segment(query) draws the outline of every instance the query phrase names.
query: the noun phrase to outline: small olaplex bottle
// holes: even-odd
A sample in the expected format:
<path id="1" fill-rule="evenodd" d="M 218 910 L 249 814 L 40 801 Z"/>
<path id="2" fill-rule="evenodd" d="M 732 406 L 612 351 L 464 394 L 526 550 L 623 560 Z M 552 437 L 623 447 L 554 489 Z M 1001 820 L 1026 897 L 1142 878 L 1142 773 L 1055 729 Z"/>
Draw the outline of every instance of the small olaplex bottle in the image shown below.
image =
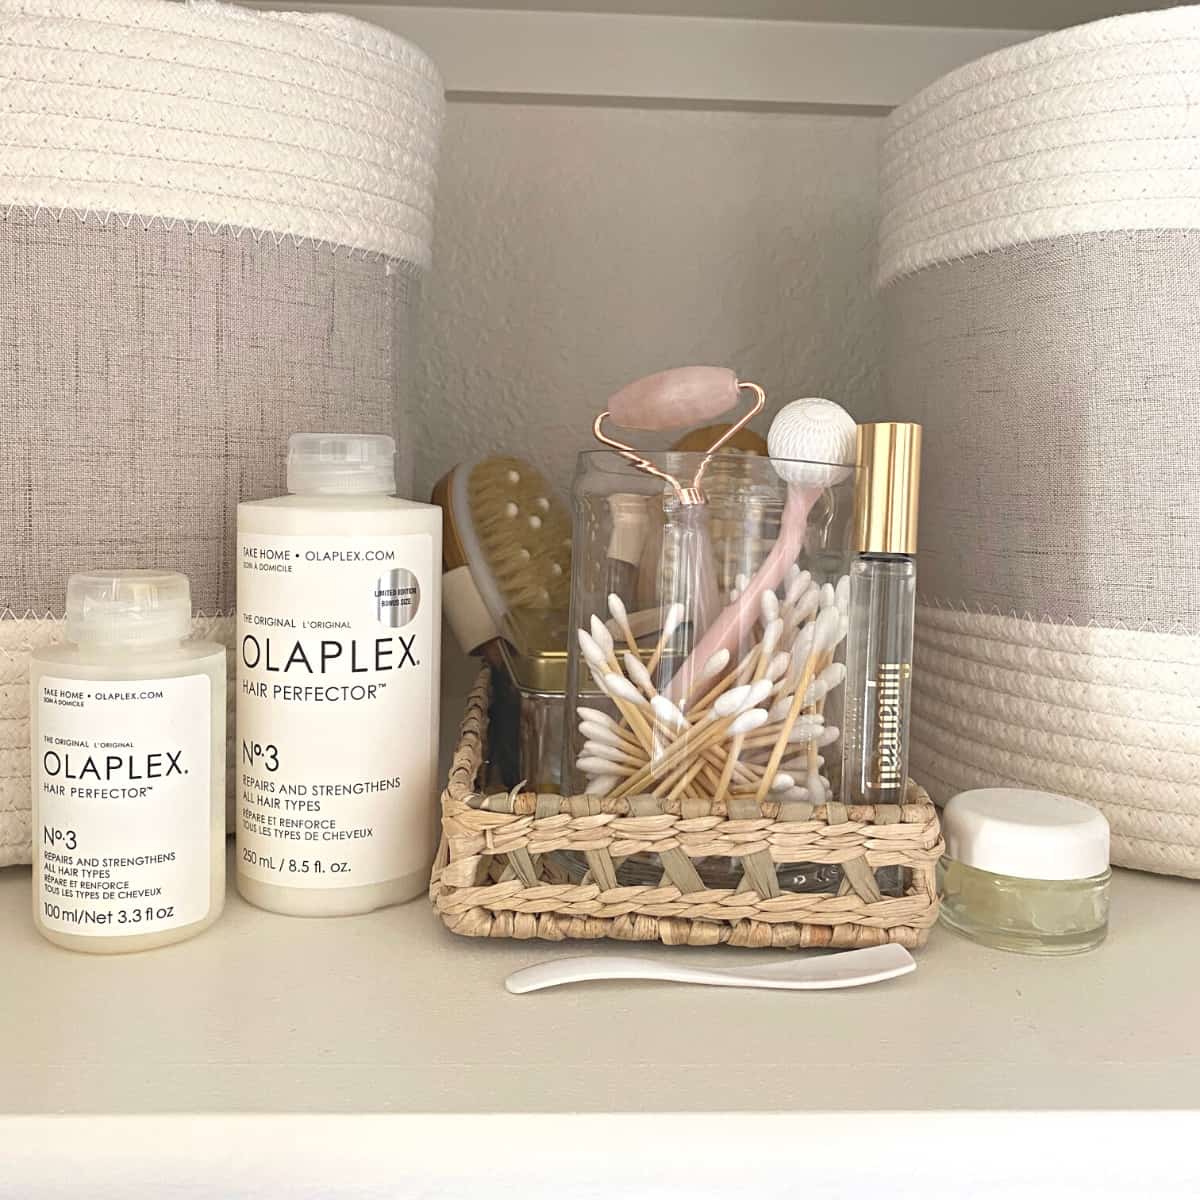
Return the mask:
<path id="1" fill-rule="evenodd" d="M 843 726 L 842 799 L 845 804 L 899 804 L 903 799 L 907 776 L 913 636 L 916 589 L 915 567 L 921 440 L 921 426 L 906 422 L 859 425 L 854 533 L 856 556 L 850 568 L 850 610 L 847 642 Z"/>
<path id="2" fill-rule="evenodd" d="M 147 570 L 119 570 L 72 575 L 66 589 L 66 643 L 36 652 L 31 661 L 33 820 L 33 915 L 38 931 L 57 945 L 94 954 L 140 951 L 185 939 L 205 930 L 223 911 L 225 880 L 226 651 L 218 644 L 190 640 L 192 613 L 189 582 L 182 574 Z"/>

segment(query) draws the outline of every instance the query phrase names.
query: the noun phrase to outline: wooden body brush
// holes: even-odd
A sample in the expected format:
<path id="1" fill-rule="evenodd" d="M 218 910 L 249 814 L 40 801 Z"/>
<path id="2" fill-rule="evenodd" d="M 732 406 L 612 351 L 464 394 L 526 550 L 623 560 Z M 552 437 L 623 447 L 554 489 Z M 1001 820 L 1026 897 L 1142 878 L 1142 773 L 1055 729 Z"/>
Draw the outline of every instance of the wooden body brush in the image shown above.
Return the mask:
<path id="1" fill-rule="evenodd" d="M 523 656 L 564 647 L 569 597 L 571 561 L 570 519 L 548 481 L 532 465 L 513 457 L 493 457 L 458 466 L 438 481 L 431 498 L 446 513 L 443 547 L 443 610 L 464 653 L 481 653 L 494 665 L 501 665 L 496 640 L 503 637 Z"/>

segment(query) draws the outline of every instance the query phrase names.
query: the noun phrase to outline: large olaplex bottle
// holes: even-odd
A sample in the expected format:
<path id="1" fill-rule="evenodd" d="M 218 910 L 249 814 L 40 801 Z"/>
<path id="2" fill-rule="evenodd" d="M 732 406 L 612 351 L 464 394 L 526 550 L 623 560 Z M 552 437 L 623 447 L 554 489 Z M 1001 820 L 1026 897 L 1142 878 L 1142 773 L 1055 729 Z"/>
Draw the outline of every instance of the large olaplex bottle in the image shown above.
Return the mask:
<path id="1" fill-rule="evenodd" d="M 288 448 L 287 497 L 242 503 L 238 509 L 237 884 L 242 897 L 261 907 L 291 915 L 330 916 L 364 912 L 413 898 L 426 889 L 434 850 L 440 635 L 441 509 L 394 497 L 394 440 L 383 435 L 293 434 Z"/>
<path id="2" fill-rule="evenodd" d="M 116 570 L 72 575 L 66 589 L 66 643 L 37 651 L 30 662 L 33 814 L 33 906 L 36 928 L 49 940 L 68 949 L 104 954 L 143 950 L 188 938 L 206 929 L 222 912 L 225 888 L 226 650 L 219 644 L 191 640 L 192 611 L 188 579 L 181 574 L 148 570 Z"/>
<path id="3" fill-rule="evenodd" d="M 861 424 L 858 433 L 854 542 L 856 556 L 850 568 L 850 614 L 847 640 L 843 724 L 842 797 L 845 804 L 890 804 L 902 802 L 907 777 L 913 638 L 916 589 L 915 562 L 919 490 L 921 427 L 914 423 Z"/>

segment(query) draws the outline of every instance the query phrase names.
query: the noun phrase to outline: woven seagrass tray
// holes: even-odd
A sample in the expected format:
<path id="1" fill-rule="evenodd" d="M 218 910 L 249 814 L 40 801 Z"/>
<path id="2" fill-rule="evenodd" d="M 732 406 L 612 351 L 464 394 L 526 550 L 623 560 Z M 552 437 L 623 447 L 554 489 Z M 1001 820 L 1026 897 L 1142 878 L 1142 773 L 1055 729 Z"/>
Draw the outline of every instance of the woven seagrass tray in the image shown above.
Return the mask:
<path id="1" fill-rule="evenodd" d="M 926 792 L 910 781 L 904 805 L 848 807 L 834 803 L 818 806 L 809 821 L 778 821 L 779 803 L 765 801 L 758 819 L 730 819 L 720 805 L 708 816 L 681 816 L 678 802 L 646 796 L 614 799 L 484 791 L 491 674 L 485 669 L 471 693 L 442 801 L 442 838 L 429 889 L 432 903 L 449 929 L 463 936 L 558 940 L 608 938 L 679 945 L 729 945 L 760 948 L 857 947 L 896 942 L 914 949 L 924 944 L 939 909 L 934 868 L 943 851 L 937 814 Z M 776 875 L 777 863 L 838 864 L 841 881 L 837 893 L 781 892 Z M 723 889 L 705 887 L 693 860 L 724 856 L 743 865 L 739 885 Z M 617 871 L 633 855 L 653 855 L 662 880 L 656 885 L 618 886 Z M 877 873 L 885 867 L 902 883 L 902 895 L 881 895 Z M 576 852 L 587 869 L 579 879 L 563 868 L 558 852 Z"/>

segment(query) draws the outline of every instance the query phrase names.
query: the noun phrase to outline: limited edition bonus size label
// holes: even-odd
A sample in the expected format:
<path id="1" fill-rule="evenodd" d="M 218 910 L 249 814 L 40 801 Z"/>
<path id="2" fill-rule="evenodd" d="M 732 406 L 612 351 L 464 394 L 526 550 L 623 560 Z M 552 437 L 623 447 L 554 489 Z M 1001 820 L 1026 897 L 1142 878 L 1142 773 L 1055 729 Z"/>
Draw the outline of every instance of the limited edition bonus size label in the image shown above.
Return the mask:
<path id="1" fill-rule="evenodd" d="M 125 936 L 170 930 L 202 920 L 209 911 L 211 880 L 211 685 L 206 675 L 195 675 L 149 681 L 89 680 L 44 676 L 39 680 L 36 695 L 35 787 L 38 793 L 39 828 L 34 831 L 36 901 L 45 926 L 58 932 L 92 936 Z"/>
<path id="2" fill-rule="evenodd" d="M 433 579 L 433 540 L 427 533 L 349 537 L 244 533 L 239 538 L 238 617 L 238 855 L 241 874 L 265 883 L 300 888 L 356 887 L 390 881 L 413 851 L 428 839 L 430 779 L 414 766 L 431 760 L 434 642 L 433 607 L 422 594 L 422 581 Z"/>

